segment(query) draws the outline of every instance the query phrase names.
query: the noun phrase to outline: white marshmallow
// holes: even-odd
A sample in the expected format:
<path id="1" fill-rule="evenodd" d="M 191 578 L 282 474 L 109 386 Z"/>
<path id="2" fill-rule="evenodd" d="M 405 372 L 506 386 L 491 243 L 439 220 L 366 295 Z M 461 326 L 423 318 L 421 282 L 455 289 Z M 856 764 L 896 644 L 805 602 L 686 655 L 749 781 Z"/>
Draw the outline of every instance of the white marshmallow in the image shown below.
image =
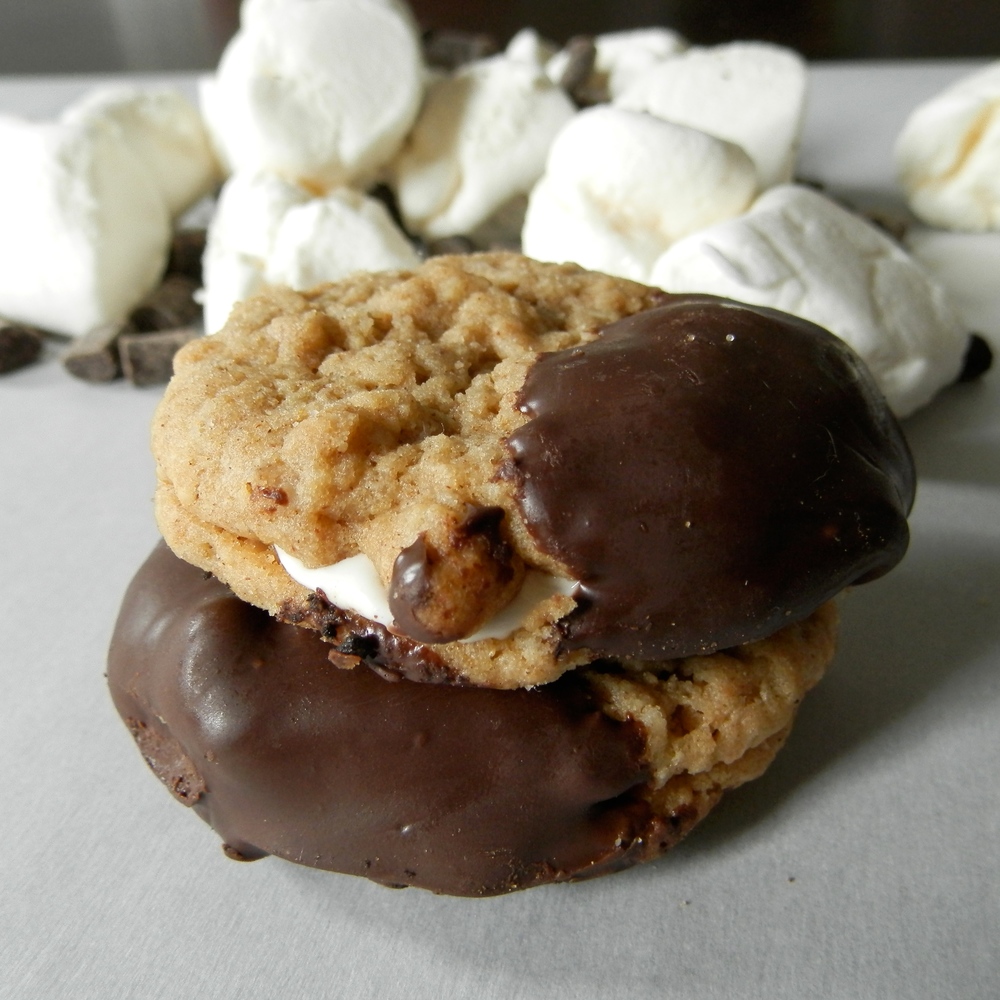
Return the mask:
<path id="1" fill-rule="evenodd" d="M 555 47 L 544 39 L 533 28 L 523 28 L 512 37 L 503 53 L 508 59 L 526 63 L 539 69 L 545 69 L 546 65 L 553 57 L 556 51 Z"/>
<path id="2" fill-rule="evenodd" d="M 282 219 L 291 207 L 307 202 L 311 196 L 307 191 L 272 174 L 250 174 L 236 173 L 228 180 L 221 191 L 215 215 L 208 230 L 206 250 L 203 260 L 204 286 L 203 295 L 204 325 L 207 333 L 214 333 L 224 325 L 233 305 L 257 291 L 264 284 L 264 271 Z"/>
<path id="3" fill-rule="evenodd" d="M 912 255 L 946 290 L 961 320 L 969 331 L 991 335 L 995 341 L 1000 338 L 1000 232 L 976 233 L 952 232 L 913 226 L 906 232 L 905 243 Z"/>
<path id="4" fill-rule="evenodd" d="M 926 403 L 959 374 L 967 341 L 966 332 L 942 290 L 900 247 L 874 226 L 811 189 L 790 185 L 777 187 L 763 195 L 746 215 L 697 233 L 669 248 L 653 269 L 651 282 L 673 292 L 705 292 L 774 308 L 811 320 L 842 338 L 864 359 L 896 414 L 904 417 Z"/>
<path id="5" fill-rule="evenodd" d="M 224 326 L 234 305 L 252 296 L 265 286 L 263 264 L 259 259 L 240 252 L 210 244 L 206 249 L 202 264 L 204 286 L 200 294 L 205 332 L 209 334 L 217 332 Z"/>
<path id="6" fill-rule="evenodd" d="M 235 174 L 224 186 L 215 218 L 210 226 L 204 264 L 205 289 L 203 295 L 205 330 L 212 334 L 223 326 L 234 304 L 259 290 L 265 284 L 286 284 L 301 291 L 359 270 L 378 270 L 412 267 L 420 261 L 415 251 L 394 223 L 381 202 L 349 189 L 336 189 L 323 198 L 312 198 L 307 190 L 272 174 Z"/>
<path id="7" fill-rule="evenodd" d="M 915 214 L 929 225 L 972 232 L 1000 229 L 1000 62 L 996 62 L 953 85 L 912 112 L 897 139 L 895 157 L 900 180 Z"/>
<path id="8" fill-rule="evenodd" d="M 157 285 L 165 267 L 171 232 L 170 213 L 155 179 L 113 122 L 98 119 L 69 123 L 36 123 L 0 117 L 0 146 L 4 153 L 4 182 L 0 200 L 0 315 L 64 334 L 81 335 L 100 323 L 121 319 Z"/>
<path id="9" fill-rule="evenodd" d="M 409 229 L 432 238 L 472 232 L 513 199 L 528 192 L 542 174 L 551 140 L 576 111 L 570 99 L 530 60 L 512 59 L 502 54 L 464 65 L 455 74 L 430 86 L 422 113 L 392 171 L 402 215 Z"/>
<path id="10" fill-rule="evenodd" d="M 394 617 L 389 606 L 388 591 L 369 558 L 361 553 L 331 565 L 315 568 L 308 567 L 295 557 L 275 546 L 275 551 L 284 569 L 292 579 L 311 590 L 320 590 L 329 602 L 343 609 L 354 612 L 390 628 L 394 625 Z M 505 639 L 523 625 L 533 610 L 541 603 L 557 594 L 570 595 L 577 586 L 576 582 L 529 570 L 518 593 L 511 602 L 475 632 L 462 641 L 471 642 L 492 638 Z"/>
<path id="11" fill-rule="evenodd" d="M 549 155 L 545 175 L 531 194 L 522 237 L 524 253 L 537 259 L 557 262 L 572 261 L 586 267 L 645 282 L 654 263 L 671 243 L 694 231 L 745 211 L 756 193 L 756 177 L 752 163 L 741 149 L 704 133 L 647 115 L 610 106 L 599 106 L 578 113 L 556 138 Z"/>
<path id="12" fill-rule="evenodd" d="M 419 37 L 411 17 L 393 3 L 368 0 L 271 0 L 257 4 L 225 51 L 215 77 L 202 82 L 201 98 L 206 120 L 224 162 L 232 171 L 275 172 L 320 193 L 345 183 L 363 184 L 394 156 L 418 112 L 424 84 Z"/>
<path id="13" fill-rule="evenodd" d="M 659 117 L 702 130 L 741 146 L 755 163 L 762 189 L 791 179 L 800 139 L 806 92 L 806 68 L 802 59 L 790 49 L 764 43 L 739 42 L 708 48 L 695 48 L 660 62 L 636 79 L 614 102 L 622 108 L 648 112 Z"/>
<path id="14" fill-rule="evenodd" d="M 291 578 L 310 590 L 320 590 L 328 601 L 340 608 L 353 612 L 387 627 L 393 625 L 394 617 L 389 606 L 387 589 L 379 577 L 374 565 L 366 555 L 358 554 L 327 566 L 312 568 L 275 545 L 275 552 L 282 566 Z"/>
<path id="15" fill-rule="evenodd" d="M 221 179 L 221 172 L 199 112 L 180 92 L 169 89 L 146 90 L 127 86 L 110 86 L 96 89 L 68 107 L 60 118 L 66 123 L 111 122 L 120 129 L 122 137 L 136 157 L 145 164 L 161 191 L 172 216 L 176 217 L 212 190 Z"/>
<path id="16" fill-rule="evenodd" d="M 327 195 L 290 209 L 281 221 L 263 274 L 267 282 L 304 290 L 326 281 L 333 281 L 359 270 L 376 271 L 416 267 L 419 257 L 411 244 L 396 226 L 382 202 L 347 188 L 340 188 Z"/>
<path id="17" fill-rule="evenodd" d="M 678 33 L 661 26 L 596 35 L 594 39 L 596 51 L 594 68 L 589 78 L 578 91 L 588 104 L 602 103 L 618 98 L 640 77 L 657 64 L 678 54 L 687 48 L 687 41 Z M 559 83 L 569 63 L 569 52 L 563 48 L 546 65 L 546 71 L 554 82 Z"/>

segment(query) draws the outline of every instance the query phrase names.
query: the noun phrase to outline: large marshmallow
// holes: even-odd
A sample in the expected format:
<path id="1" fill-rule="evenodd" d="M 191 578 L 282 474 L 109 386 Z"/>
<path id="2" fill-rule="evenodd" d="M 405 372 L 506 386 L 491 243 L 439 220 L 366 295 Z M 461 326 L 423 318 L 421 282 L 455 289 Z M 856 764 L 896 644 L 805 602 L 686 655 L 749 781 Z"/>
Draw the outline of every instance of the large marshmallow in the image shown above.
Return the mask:
<path id="1" fill-rule="evenodd" d="M 617 99 L 630 88 L 634 82 L 659 63 L 684 51 L 687 47 L 687 41 L 678 33 L 661 26 L 596 35 L 593 40 L 596 51 L 593 69 L 589 78 L 574 91 L 589 105 Z M 554 55 L 546 66 L 546 73 L 558 84 L 569 65 L 570 55 L 566 48 Z"/>
<path id="2" fill-rule="evenodd" d="M 201 97 L 205 117 L 224 161 L 231 171 L 275 172 L 320 194 L 342 184 L 363 183 L 394 156 L 418 113 L 424 85 L 419 36 L 411 17 L 393 3 L 371 0 L 271 0 L 257 4 L 223 54 L 216 76 L 203 81 Z"/>
<path id="3" fill-rule="evenodd" d="M 171 232 L 171 215 L 156 179 L 114 123 L 100 118 L 64 123 L 38 123 L 0 117 L 0 146 L 4 154 L 4 182 L 0 200 L 0 315 L 75 337 L 102 323 L 120 319 L 157 285 L 165 267 Z"/>
<path id="4" fill-rule="evenodd" d="M 378 270 L 411 267 L 418 263 L 418 256 L 380 202 L 349 189 L 337 189 L 322 198 L 313 198 L 307 190 L 272 174 L 235 174 L 224 186 L 209 233 L 204 263 L 205 286 L 203 296 L 205 330 L 214 334 L 225 322 L 234 304 L 252 295 L 267 284 L 286 284 L 303 291 L 321 282 L 335 280 L 357 270 Z"/>
<path id="5" fill-rule="evenodd" d="M 975 232 L 1000 229 L 1000 61 L 960 81 L 920 106 L 910 115 L 897 140 L 895 154 L 900 179 L 914 213 L 932 226 Z"/>
<path id="6" fill-rule="evenodd" d="M 658 63 L 634 81 L 614 102 L 622 108 L 648 112 L 659 117 L 708 132 L 741 146 L 755 163 L 762 188 L 791 180 L 801 133 L 806 91 L 806 68 L 802 59 L 789 49 L 765 43 L 739 42 L 708 48 L 694 48 Z"/>
<path id="7" fill-rule="evenodd" d="M 576 110 L 568 96 L 551 82 L 533 58 L 515 58 L 502 54 L 464 65 L 455 74 L 430 85 L 422 113 L 392 171 L 401 213 L 409 229 L 431 238 L 471 233 L 517 196 L 525 196 L 543 172 L 551 141 Z"/>
<path id="8" fill-rule="evenodd" d="M 852 346 L 868 365 L 895 413 L 904 417 L 926 403 L 960 373 L 968 335 L 941 289 L 913 259 L 876 227 L 810 189 L 787 184 L 765 193 L 746 215 L 695 234 L 671 247 L 652 270 L 651 282 L 672 292 L 706 292 L 795 314 L 827 328 Z"/>
<path id="9" fill-rule="evenodd" d="M 97 88 L 67 108 L 60 119 L 68 123 L 107 122 L 120 129 L 122 137 L 135 156 L 145 164 L 163 195 L 170 213 L 175 218 L 212 190 L 221 179 L 220 169 L 200 114 L 181 92 L 170 89 L 146 89 L 120 85 Z"/>
<path id="10" fill-rule="evenodd" d="M 904 244 L 914 257 L 946 290 L 964 325 L 971 331 L 990 335 L 996 343 L 1000 343 L 1000 232 L 972 233 L 946 231 L 914 226 L 907 231 Z"/>
<path id="11" fill-rule="evenodd" d="M 377 271 L 416 267 L 419 257 L 411 244 L 396 226 L 382 202 L 347 188 L 339 188 L 328 195 L 290 209 L 281 221 L 265 270 L 265 279 L 270 283 L 285 284 L 297 289 L 307 289 L 326 281 L 332 281 L 357 271 Z"/>
<path id="12" fill-rule="evenodd" d="M 522 235 L 523 252 L 542 261 L 573 261 L 586 267 L 641 281 L 648 280 L 653 264 L 672 243 L 690 233 L 746 210 L 756 193 L 756 177 L 752 163 L 742 149 L 704 133 L 646 115 L 609 106 L 599 106 L 578 113 L 553 142 L 544 176 L 531 195 Z"/>

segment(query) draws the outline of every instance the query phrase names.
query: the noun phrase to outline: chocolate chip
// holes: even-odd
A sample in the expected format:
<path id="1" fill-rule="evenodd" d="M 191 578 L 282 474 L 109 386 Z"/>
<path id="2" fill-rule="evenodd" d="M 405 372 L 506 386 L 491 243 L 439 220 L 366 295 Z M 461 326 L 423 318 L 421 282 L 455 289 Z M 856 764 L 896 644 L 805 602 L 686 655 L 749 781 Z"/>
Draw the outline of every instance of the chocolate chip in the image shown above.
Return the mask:
<path id="1" fill-rule="evenodd" d="M 125 333 L 118 338 L 118 347 L 122 370 L 125 376 L 136 386 L 144 386 L 162 384 L 170 380 L 173 370 L 173 357 L 184 344 L 200 335 L 193 326 L 150 333 Z"/>
<path id="2" fill-rule="evenodd" d="M 568 41 L 564 50 L 568 57 L 568 62 L 559 80 L 559 85 L 579 104 L 590 103 L 581 92 L 581 88 L 587 83 L 594 69 L 597 51 L 593 38 L 586 36 L 576 36 Z"/>
<path id="3" fill-rule="evenodd" d="M 474 252 L 476 248 L 474 243 L 469 237 L 462 235 L 452 235 L 427 242 L 427 256 L 466 254 Z"/>
<path id="4" fill-rule="evenodd" d="M 464 64 L 492 55 L 498 51 L 497 41 L 489 34 L 449 30 L 433 30 L 426 33 L 423 40 L 424 55 L 428 65 L 448 70 L 453 70 Z"/>
<path id="5" fill-rule="evenodd" d="M 963 383 L 976 380 L 992 367 L 993 353 L 991 346 L 982 336 L 976 333 L 971 333 L 964 358 L 963 366 L 957 382 Z"/>
<path id="6" fill-rule="evenodd" d="M 122 374 L 118 348 L 118 339 L 123 333 L 132 332 L 131 325 L 119 322 L 101 324 L 76 340 L 62 356 L 61 361 L 68 372 L 74 376 L 83 380 L 93 382 L 106 382 L 119 378 Z"/>
<path id="7" fill-rule="evenodd" d="M 387 185 L 383 183 L 379 183 L 368 191 L 369 196 L 381 202 L 388 212 L 390 216 L 397 226 L 405 231 L 405 226 L 394 191 Z"/>
<path id="8" fill-rule="evenodd" d="M 129 319 L 137 332 L 144 332 L 173 330 L 193 324 L 201 317 L 201 307 L 195 300 L 194 296 L 199 287 L 199 282 L 182 274 L 168 274 L 159 287 L 132 311 Z"/>
<path id="9" fill-rule="evenodd" d="M 185 228 L 175 232 L 171 245 L 166 273 L 182 275 L 201 285 L 203 279 L 202 272 L 202 259 L 206 245 L 207 231 L 202 228 Z"/>
<path id="10" fill-rule="evenodd" d="M 22 368 L 35 362 L 40 356 L 43 344 L 42 332 L 31 327 L 0 320 L 0 373 L 6 373 Z"/>

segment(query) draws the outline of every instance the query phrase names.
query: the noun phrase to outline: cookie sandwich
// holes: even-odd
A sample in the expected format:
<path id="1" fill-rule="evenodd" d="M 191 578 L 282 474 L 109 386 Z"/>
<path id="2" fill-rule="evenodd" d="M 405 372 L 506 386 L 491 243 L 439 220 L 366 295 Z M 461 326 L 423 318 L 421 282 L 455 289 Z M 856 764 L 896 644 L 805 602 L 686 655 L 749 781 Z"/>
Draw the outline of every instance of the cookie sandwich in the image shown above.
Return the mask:
<path id="1" fill-rule="evenodd" d="M 761 774 L 787 737 L 798 705 L 833 658 L 838 592 L 886 573 L 905 553 L 915 473 L 903 434 L 866 368 L 842 341 L 803 319 L 706 295 L 672 295 L 628 280 L 502 252 L 432 259 L 412 270 L 357 275 L 302 293 L 276 287 L 237 306 L 221 333 L 186 345 L 153 423 L 157 520 L 164 538 L 126 594 L 109 655 L 109 680 L 115 703 L 154 774 L 216 830 L 233 858 L 279 857 L 392 885 L 474 897 L 598 875 L 661 855 L 702 819 L 725 791 Z"/>

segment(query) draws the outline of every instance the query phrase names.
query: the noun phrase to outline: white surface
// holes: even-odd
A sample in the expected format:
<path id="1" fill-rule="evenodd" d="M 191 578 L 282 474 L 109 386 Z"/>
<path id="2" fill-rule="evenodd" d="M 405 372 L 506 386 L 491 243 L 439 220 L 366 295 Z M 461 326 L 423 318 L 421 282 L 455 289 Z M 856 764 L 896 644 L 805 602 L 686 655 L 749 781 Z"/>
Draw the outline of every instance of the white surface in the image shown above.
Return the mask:
<path id="1" fill-rule="evenodd" d="M 951 391 L 907 424 L 922 477 L 910 553 L 900 569 L 845 601 L 842 649 L 830 675 L 807 700 L 788 746 L 765 777 L 730 796 L 692 837 L 661 862 L 587 884 L 544 888 L 484 902 L 436 897 L 414 889 L 402 892 L 269 859 L 246 866 L 225 859 L 212 832 L 170 798 L 143 766 L 103 687 L 103 659 L 121 592 L 154 541 L 147 426 L 158 392 L 75 383 L 53 361 L 0 379 L 0 523 L 3 529 L 0 749 L 3 777 L 0 833 L 0 995 L 3 1000 L 253 998 L 381 1000 L 621 1000 L 729 998 L 995 998 L 1000 980 L 1000 614 L 1000 372 Z M 878 201 L 895 201 L 889 174 L 892 141 L 909 108 L 966 69 L 954 65 L 817 69 L 804 143 L 803 172 Z M 37 81 L 0 86 L 0 107 L 51 106 L 55 97 Z"/>

